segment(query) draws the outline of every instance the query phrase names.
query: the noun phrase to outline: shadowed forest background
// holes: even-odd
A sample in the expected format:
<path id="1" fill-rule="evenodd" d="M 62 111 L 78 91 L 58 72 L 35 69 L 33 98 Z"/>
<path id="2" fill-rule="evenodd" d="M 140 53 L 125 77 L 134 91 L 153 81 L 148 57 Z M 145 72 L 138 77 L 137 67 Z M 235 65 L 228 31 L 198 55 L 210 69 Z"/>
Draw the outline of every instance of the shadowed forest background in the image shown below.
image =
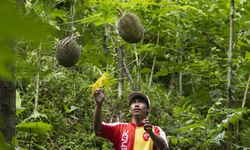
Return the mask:
<path id="1" fill-rule="evenodd" d="M 102 79 L 103 75 L 107 75 L 103 83 L 107 96 L 103 111 L 104 121 L 109 122 L 130 122 L 128 107 L 127 95 L 133 90 L 137 89 L 145 93 L 150 97 L 151 105 L 149 119 L 153 124 L 158 125 L 166 132 L 172 150 L 189 149 L 205 149 L 210 150 L 219 149 L 250 149 L 250 88 L 250 0 L 238 0 L 234 2 L 233 20 L 234 24 L 230 39 L 230 31 L 232 2 L 223 0 L 9 0 L 1 1 L 0 6 L 0 115 L 1 119 L 0 126 L 2 133 L 0 137 L 0 149 L 15 149 L 48 150 L 60 149 L 65 150 L 108 150 L 113 148 L 111 143 L 95 136 L 93 128 L 93 115 L 95 104 L 92 94 L 92 89 L 95 82 Z M 144 34 L 141 41 L 133 44 L 125 42 L 118 34 L 116 25 L 122 13 L 132 12 L 140 18 L 144 28 Z M 55 49 L 60 40 L 73 34 L 81 49 L 81 54 L 77 63 L 71 67 L 64 67 L 58 64 L 55 54 Z M 230 58 L 230 47 L 232 51 L 232 58 Z"/>

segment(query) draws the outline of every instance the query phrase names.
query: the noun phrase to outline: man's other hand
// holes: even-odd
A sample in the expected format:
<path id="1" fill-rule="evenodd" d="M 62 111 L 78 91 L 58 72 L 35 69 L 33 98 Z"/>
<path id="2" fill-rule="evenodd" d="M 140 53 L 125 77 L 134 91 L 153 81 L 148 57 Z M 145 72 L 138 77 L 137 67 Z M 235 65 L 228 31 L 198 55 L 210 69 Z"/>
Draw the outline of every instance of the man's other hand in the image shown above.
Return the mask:
<path id="1" fill-rule="evenodd" d="M 103 88 L 98 88 L 100 89 L 96 89 L 94 92 L 94 95 L 96 103 L 98 104 L 102 104 L 105 100 L 105 94 Z"/>

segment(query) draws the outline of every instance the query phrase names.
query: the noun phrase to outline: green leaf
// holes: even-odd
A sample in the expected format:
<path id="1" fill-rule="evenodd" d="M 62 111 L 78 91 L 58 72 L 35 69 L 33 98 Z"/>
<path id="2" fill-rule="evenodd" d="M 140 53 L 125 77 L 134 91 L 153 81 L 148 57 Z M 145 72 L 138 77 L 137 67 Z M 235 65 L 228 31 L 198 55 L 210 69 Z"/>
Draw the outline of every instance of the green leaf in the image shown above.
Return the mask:
<path id="1" fill-rule="evenodd" d="M 51 26 L 43 22 L 37 18 L 30 18 L 29 20 L 16 13 L 17 12 L 13 6 L 7 1 L 5 1 L 0 3 L 0 16 L 1 20 L 0 33 L 1 37 L 3 35 L 8 37 L 15 38 L 23 38 L 31 40 L 40 40 L 46 38 L 47 36 L 52 30 Z"/>
<path id="2" fill-rule="evenodd" d="M 21 100 L 20 95 L 18 91 L 16 91 L 16 107 L 21 107 Z"/>
<path id="3" fill-rule="evenodd" d="M 242 112 L 236 112 L 232 114 L 231 113 L 229 121 L 231 124 L 235 124 L 240 120 L 242 119 Z"/>
<path id="4" fill-rule="evenodd" d="M 241 136 L 242 144 L 246 146 L 250 147 L 250 142 L 249 144 L 250 138 L 250 128 L 247 129 L 243 132 L 241 132 Z"/>
<path id="5" fill-rule="evenodd" d="M 13 136 L 11 140 L 11 144 L 17 146 L 18 146 L 18 141 L 16 136 Z"/>
<path id="6" fill-rule="evenodd" d="M 180 144 L 184 145 L 185 143 L 185 138 L 183 137 L 181 137 L 179 138 Z"/>
<path id="7" fill-rule="evenodd" d="M 222 121 L 222 125 L 221 123 L 222 127 L 227 128 L 228 128 L 229 123 L 229 119 L 227 118 L 223 120 Z"/>
<path id="8" fill-rule="evenodd" d="M 1 30 L 0 32 L 0 77 L 2 77 L 6 79 L 10 79 L 11 75 L 12 75 L 11 72 L 10 66 L 9 68 L 8 65 L 14 65 L 14 53 L 13 46 L 14 42 L 9 39 L 5 37 L 2 37 Z"/>
<path id="9" fill-rule="evenodd" d="M 157 77 L 164 76 L 168 75 L 169 71 L 168 73 L 168 69 L 164 68 L 161 68 L 163 69 L 159 69 L 161 70 L 159 71 L 154 75 Z"/>
<path id="10" fill-rule="evenodd" d="M 52 130 L 53 128 L 54 127 L 50 124 L 45 123 L 41 122 L 25 122 L 18 124 L 16 127 L 18 130 L 27 132 L 38 133 L 46 133 Z"/>
<path id="11" fill-rule="evenodd" d="M 206 125 L 204 124 L 200 124 L 202 123 L 198 124 L 191 124 L 184 127 L 182 127 L 176 130 L 178 132 L 185 132 L 192 131 L 197 128 L 206 129 Z"/>
<path id="12" fill-rule="evenodd" d="M 0 132 L 0 146 L 1 150 L 13 150 L 14 149 L 13 145 L 11 145 L 6 142 L 5 143 L 5 138 L 2 132 Z"/>
<path id="13" fill-rule="evenodd" d="M 215 136 L 217 137 L 214 137 L 215 142 L 217 143 L 221 143 L 221 140 L 222 142 L 225 136 L 225 131 L 223 131 L 223 132 L 217 135 Z"/>
<path id="14" fill-rule="evenodd" d="M 96 13 L 98 14 L 94 14 L 91 16 L 82 20 L 81 22 L 82 24 L 91 23 L 95 23 L 96 21 L 101 19 L 102 18 L 102 14 L 100 13 Z"/>
<path id="15" fill-rule="evenodd" d="M 151 72 L 151 69 L 149 68 L 143 68 L 141 71 L 142 74 L 147 74 Z"/>
<path id="16" fill-rule="evenodd" d="M 192 10 L 204 16 L 207 16 L 202 10 L 198 9 L 195 7 L 188 5 L 184 5 L 186 6 L 179 6 L 179 8 L 186 11 L 187 10 Z"/>
<path id="17" fill-rule="evenodd" d="M 171 136 L 170 139 L 173 144 L 176 145 L 178 144 L 178 138 Z"/>
<path id="18" fill-rule="evenodd" d="M 192 138 L 188 138 L 187 141 L 189 144 L 193 145 L 194 144 L 194 140 Z"/>
<path id="19" fill-rule="evenodd" d="M 75 110 L 79 108 L 75 106 L 71 106 L 70 109 L 69 109 L 67 105 L 64 105 L 63 107 L 66 113 L 70 113 Z"/>
<path id="20" fill-rule="evenodd" d="M 249 62 L 250 62 L 250 52 L 246 52 L 245 57 L 246 61 Z"/>
<path id="21" fill-rule="evenodd" d="M 16 115 L 20 114 L 21 112 L 25 110 L 25 108 L 23 107 L 21 107 L 21 100 L 22 102 L 20 95 L 18 91 L 16 91 Z"/>
<path id="22" fill-rule="evenodd" d="M 208 107 L 208 105 L 207 105 L 210 99 L 209 94 L 209 90 L 207 89 L 199 89 L 198 91 L 193 94 L 186 97 L 186 103 L 188 104 L 192 104 L 193 106 L 197 106 L 201 108 Z"/>

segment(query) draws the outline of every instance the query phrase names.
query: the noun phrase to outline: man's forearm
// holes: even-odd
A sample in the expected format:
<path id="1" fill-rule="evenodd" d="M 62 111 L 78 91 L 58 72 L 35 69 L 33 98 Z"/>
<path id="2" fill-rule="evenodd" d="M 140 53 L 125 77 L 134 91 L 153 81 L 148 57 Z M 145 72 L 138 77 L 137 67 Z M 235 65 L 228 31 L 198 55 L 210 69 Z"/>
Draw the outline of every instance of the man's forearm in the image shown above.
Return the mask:
<path id="1" fill-rule="evenodd" d="M 150 137 L 151 137 L 154 143 L 157 147 L 158 148 L 161 150 L 169 150 L 169 148 L 167 144 L 164 139 L 160 136 L 152 132 L 151 134 L 150 132 Z"/>
<path id="2" fill-rule="evenodd" d="M 100 131 L 102 124 L 102 104 L 96 104 L 95 108 L 94 119 L 94 129 L 96 132 Z"/>

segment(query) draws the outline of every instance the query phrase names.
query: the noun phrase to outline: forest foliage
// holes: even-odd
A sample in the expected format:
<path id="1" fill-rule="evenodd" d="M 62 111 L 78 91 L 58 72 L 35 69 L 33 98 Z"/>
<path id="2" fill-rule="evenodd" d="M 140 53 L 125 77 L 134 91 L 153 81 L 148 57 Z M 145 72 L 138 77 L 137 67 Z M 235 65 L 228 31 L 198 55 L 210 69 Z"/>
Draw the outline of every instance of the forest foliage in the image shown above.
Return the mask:
<path id="1" fill-rule="evenodd" d="M 149 120 L 154 124 L 158 125 L 166 132 L 172 149 L 222 149 L 227 142 L 234 149 L 250 149 L 250 93 L 248 89 L 250 78 L 250 0 L 235 0 L 235 40 L 233 60 L 233 99 L 231 108 L 226 108 L 227 86 L 227 53 L 229 46 L 229 20 L 230 2 L 223 0 L 200 0 L 196 1 L 188 0 L 115 0 L 26 0 L 22 8 L 16 9 L 16 0 L 12 0 L 8 2 L 0 1 L 0 16 L 1 20 L 0 33 L 0 77 L 7 79 L 11 74 L 5 64 L 11 62 L 15 64 L 17 128 L 15 146 L 24 149 L 105 149 L 113 149 L 112 144 L 94 135 L 93 122 L 94 103 L 92 93 L 94 88 L 104 86 L 107 96 L 107 100 L 104 105 L 104 120 L 108 122 L 124 121 L 130 121 L 126 96 L 132 91 L 133 84 L 125 72 L 124 81 L 123 97 L 118 97 L 118 92 L 119 73 L 117 48 L 122 47 L 124 51 L 124 62 L 132 78 L 141 91 L 145 92 L 150 98 L 152 105 Z M 116 24 L 121 16 L 117 8 L 124 12 L 133 12 L 140 18 L 144 27 L 144 36 L 141 42 L 134 44 L 124 42 L 117 32 Z M 75 36 L 81 48 L 81 57 L 75 66 L 66 68 L 59 65 L 55 56 L 55 47 L 61 39 L 72 34 Z M 228 130 L 229 126 L 233 126 L 233 130 Z"/>

